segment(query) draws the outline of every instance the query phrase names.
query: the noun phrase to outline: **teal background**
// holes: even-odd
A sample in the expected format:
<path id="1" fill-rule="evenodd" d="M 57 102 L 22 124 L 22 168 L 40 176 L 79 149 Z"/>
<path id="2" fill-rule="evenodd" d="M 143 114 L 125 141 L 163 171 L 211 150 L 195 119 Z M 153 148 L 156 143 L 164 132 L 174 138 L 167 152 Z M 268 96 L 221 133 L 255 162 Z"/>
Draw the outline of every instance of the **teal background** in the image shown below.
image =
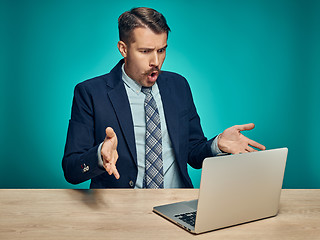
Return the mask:
<path id="1" fill-rule="evenodd" d="M 123 12 L 137 6 L 148 6 L 156 9 L 164 14 L 172 31 L 169 35 L 167 57 L 163 69 L 179 73 L 188 78 L 206 137 L 211 138 L 231 125 L 253 122 L 257 125 L 254 130 L 245 134 L 269 148 L 288 147 L 289 152 L 283 188 L 320 188 L 319 138 L 320 134 L 320 100 L 319 96 L 320 84 L 320 1 L 287 1 L 283 0 L 241 1 L 175 1 L 171 0 L 153 1 L 82 1 L 78 0 L 68 1 L 17 1 L 2 0 L 0 4 L 0 24 L 1 28 L 0 49 L 0 132 L 1 136 L 0 169 L 0 188 L 88 188 L 89 182 L 74 186 L 64 180 L 61 163 L 70 113 L 74 87 L 77 83 L 109 71 L 121 58 L 116 46 L 118 39 L 117 18 Z M 189 169 L 195 186 L 199 187 L 201 170 Z"/>

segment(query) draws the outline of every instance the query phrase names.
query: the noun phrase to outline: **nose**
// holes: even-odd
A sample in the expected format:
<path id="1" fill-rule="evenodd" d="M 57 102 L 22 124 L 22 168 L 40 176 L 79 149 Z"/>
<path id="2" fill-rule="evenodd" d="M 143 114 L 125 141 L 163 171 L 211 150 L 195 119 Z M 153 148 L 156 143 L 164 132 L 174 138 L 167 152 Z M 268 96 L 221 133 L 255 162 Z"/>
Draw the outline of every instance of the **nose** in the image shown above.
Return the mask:
<path id="1" fill-rule="evenodd" d="M 149 63 L 150 67 L 158 67 L 159 65 L 159 59 L 158 52 L 156 51 L 152 54 L 151 55 L 150 61 Z"/>

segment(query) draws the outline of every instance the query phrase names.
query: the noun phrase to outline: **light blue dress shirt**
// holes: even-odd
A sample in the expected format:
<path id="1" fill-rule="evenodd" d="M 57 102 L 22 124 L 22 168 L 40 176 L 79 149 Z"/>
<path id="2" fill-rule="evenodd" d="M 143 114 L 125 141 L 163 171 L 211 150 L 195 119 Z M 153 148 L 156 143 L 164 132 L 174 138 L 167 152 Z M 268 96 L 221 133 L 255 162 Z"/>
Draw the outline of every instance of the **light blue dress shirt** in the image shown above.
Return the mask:
<path id="1" fill-rule="evenodd" d="M 127 75 L 124 70 L 124 64 L 122 67 L 122 78 L 125 84 L 125 88 L 129 99 L 132 115 L 134 128 L 134 132 L 136 141 L 137 158 L 138 168 L 138 174 L 136 183 L 134 188 L 143 188 L 143 181 L 145 173 L 145 136 L 146 132 L 145 111 L 144 104 L 145 98 L 145 94 L 141 92 L 141 86 L 135 81 L 129 77 Z M 184 186 L 181 180 L 177 164 L 175 160 L 174 152 L 172 146 L 170 138 L 168 132 L 163 109 L 161 98 L 159 90 L 157 83 L 152 86 L 151 92 L 156 102 L 158 109 L 160 117 L 162 138 L 162 157 L 163 161 L 164 183 L 164 188 L 180 188 Z"/>
<path id="2" fill-rule="evenodd" d="M 124 64 L 122 67 L 122 79 L 124 82 L 131 109 L 134 128 L 134 132 L 136 144 L 138 172 L 135 188 L 142 188 L 145 171 L 145 135 L 146 131 L 145 114 L 144 104 L 145 98 L 145 94 L 141 92 L 141 85 L 129 77 L 127 75 L 124 70 Z M 170 138 L 168 132 L 163 109 L 160 92 L 156 82 L 152 87 L 152 93 L 157 105 L 160 117 L 162 137 L 162 151 L 164 178 L 164 188 L 180 188 L 184 186 L 181 180 L 180 172 L 175 158 Z M 216 137 L 212 144 L 211 148 L 214 156 L 215 155 L 222 153 L 217 146 L 217 139 Z M 101 150 L 102 142 L 98 149 L 98 157 L 99 165 L 102 166 Z"/>

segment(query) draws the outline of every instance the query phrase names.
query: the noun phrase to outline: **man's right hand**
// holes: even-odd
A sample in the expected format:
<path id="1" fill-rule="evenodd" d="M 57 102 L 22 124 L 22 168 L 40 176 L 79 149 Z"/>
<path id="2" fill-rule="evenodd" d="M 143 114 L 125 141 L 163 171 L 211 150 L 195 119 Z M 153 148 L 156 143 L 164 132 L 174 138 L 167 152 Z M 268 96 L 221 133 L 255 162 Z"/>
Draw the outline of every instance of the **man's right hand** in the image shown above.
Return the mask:
<path id="1" fill-rule="evenodd" d="M 107 127 L 109 128 L 106 128 L 106 136 L 101 148 L 101 152 L 103 163 L 104 168 L 105 168 L 109 175 L 114 175 L 116 179 L 117 179 L 121 178 L 116 167 L 116 163 L 118 158 L 117 148 L 118 140 L 117 142 L 117 137 L 114 131 L 111 127 Z"/>

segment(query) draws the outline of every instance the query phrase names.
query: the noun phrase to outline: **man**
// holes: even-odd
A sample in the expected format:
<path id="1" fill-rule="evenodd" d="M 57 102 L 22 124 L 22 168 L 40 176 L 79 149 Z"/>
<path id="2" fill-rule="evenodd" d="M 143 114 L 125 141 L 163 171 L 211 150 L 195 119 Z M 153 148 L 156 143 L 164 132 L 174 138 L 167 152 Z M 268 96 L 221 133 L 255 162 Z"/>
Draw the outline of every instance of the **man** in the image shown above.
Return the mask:
<path id="1" fill-rule="evenodd" d="M 222 134 L 208 141 L 204 136 L 200 124 L 200 120 L 195 108 L 188 83 L 183 77 L 177 74 L 160 70 L 165 59 L 168 34 L 170 30 L 163 15 L 151 8 L 136 8 L 121 15 L 118 20 L 120 40 L 118 44 L 118 48 L 123 58 L 109 73 L 78 84 L 75 89 L 71 117 L 69 124 L 67 140 L 62 164 L 66 180 L 71 183 L 76 184 L 91 179 L 91 188 L 166 188 L 193 187 L 192 183 L 187 171 L 187 163 L 195 168 L 201 168 L 203 160 L 207 157 L 214 156 L 222 152 L 234 154 L 238 153 L 256 151 L 253 147 L 263 150 L 264 146 L 245 137 L 239 131 L 254 129 L 254 124 L 234 126 L 225 130 Z"/>

